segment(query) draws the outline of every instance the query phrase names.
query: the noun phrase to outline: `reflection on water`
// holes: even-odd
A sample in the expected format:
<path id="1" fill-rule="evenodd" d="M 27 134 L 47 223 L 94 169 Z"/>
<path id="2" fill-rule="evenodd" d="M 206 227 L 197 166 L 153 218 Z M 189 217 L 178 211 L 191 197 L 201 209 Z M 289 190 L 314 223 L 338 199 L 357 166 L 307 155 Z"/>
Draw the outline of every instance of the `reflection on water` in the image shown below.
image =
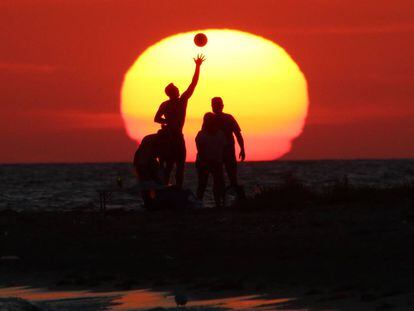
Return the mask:
<path id="1" fill-rule="evenodd" d="M 114 310 L 145 310 L 158 307 L 165 308 L 175 308 L 174 296 L 167 292 L 160 292 L 148 290 L 114 291 L 106 292 L 84 291 L 52 291 L 40 288 L 18 287 L 0 288 L 0 297 L 18 297 L 29 301 L 42 302 L 47 306 L 63 308 L 75 306 L 80 309 L 84 308 L 92 311 L 95 305 L 97 310 L 102 308 L 102 304 L 106 303 L 105 309 Z M 252 309 L 261 310 L 276 310 L 278 304 L 281 308 L 284 303 L 290 301 L 290 298 L 266 299 L 262 296 L 258 295 L 243 295 L 239 296 L 214 299 L 214 298 L 190 300 L 187 305 L 188 309 L 204 307 L 211 309 L 244 310 Z"/>

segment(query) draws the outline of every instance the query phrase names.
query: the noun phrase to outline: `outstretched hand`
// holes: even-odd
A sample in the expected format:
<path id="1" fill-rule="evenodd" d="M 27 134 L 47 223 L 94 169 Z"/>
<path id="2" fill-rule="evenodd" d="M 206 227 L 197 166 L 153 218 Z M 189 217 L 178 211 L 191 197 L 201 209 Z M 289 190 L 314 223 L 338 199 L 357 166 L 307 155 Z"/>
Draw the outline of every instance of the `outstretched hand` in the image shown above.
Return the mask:
<path id="1" fill-rule="evenodd" d="M 199 54 L 198 53 L 197 58 L 193 58 L 196 65 L 199 66 L 206 60 L 205 56 L 203 54 Z"/>

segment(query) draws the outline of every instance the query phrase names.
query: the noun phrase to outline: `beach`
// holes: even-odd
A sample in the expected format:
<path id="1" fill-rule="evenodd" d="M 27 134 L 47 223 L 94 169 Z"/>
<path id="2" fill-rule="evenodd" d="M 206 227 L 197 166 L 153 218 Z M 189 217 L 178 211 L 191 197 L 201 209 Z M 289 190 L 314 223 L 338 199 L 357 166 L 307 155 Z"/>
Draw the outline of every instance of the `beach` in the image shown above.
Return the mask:
<path id="1" fill-rule="evenodd" d="M 347 197 L 305 198 L 301 190 L 291 186 L 283 192 L 299 191 L 295 200 L 277 199 L 278 191 L 270 191 L 231 208 L 148 212 L 119 209 L 113 209 L 103 213 L 95 211 L 23 211 L 3 210 L 0 214 L 1 242 L 1 285 L 5 287 L 26 286 L 61 291 L 69 290 L 120 291 L 147 289 L 170 292 L 185 292 L 191 297 L 232 297 L 242 295 L 259 295 L 268 299 L 289 298 L 288 302 L 276 305 L 269 309 L 360 310 L 379 310 L 383 309 L 408 310 L 414 308 L 414 269 L 412 263 L 414 259 L 413 243 L 414 235 L 414 200 L 410 189 L 370 193 L 366 196 L 350 193 Z"/>

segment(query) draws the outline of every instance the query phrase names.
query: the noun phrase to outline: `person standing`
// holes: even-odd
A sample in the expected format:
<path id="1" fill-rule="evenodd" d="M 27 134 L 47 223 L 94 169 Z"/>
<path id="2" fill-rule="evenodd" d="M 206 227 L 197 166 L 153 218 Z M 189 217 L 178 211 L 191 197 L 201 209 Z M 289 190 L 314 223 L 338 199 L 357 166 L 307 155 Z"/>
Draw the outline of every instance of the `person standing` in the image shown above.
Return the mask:
<path id="1" fill-rule="evenodd" d="M 200 54 L 194 60 L 196 66 L 192 81 L 188 88 L 181 96 L 178 88 L 172 83 L 168 84 L 165 91 L 169 99 L 161 104 L 155 116 L 154 121 L 161 124 L 164 132 L 165 144 L 168 145 L 168 156 L 165 165 L 165 183 L 168 184 L 173 166 L 176 165 L 176 173 L 175 177 L 177 186 L 181 188 L 183 184 L 184 172 L 184 167 L 186 156 L 186 148 L 183 134 L 182 132 L 185 121 L 187 107 L 189 99 L 192 95 L 198 82 L 201 64 L 205 61 L 204 55 Z"/>
<path id="2" fill-rule="evenodd" d="M 224 164 L 231 186 L 236 188 L 237 192 L 242 192 L 238 184 L 237 171 L 237 161 L 235 151 L 235 143 L 234 136 L 236 137 L 238 144 L 240 148 L 239 159 L 244 162 L 246 156 L 243 136 L 242 136 L 240 127 L 235 118 L 231 115 L 223 112 L 224 105 L 221 97 L 214 97 L 211 101 L 213 113 L 219 128 L 223 131 L 227 141 L 228 142 L 224 151 L 224 159 L 223 157 Z"/>
<path id="3" fill-rule="evenodd" d="M 223 164 L 223 160 L 224 152 L 227 142 L 223 132 L 219 129 L 217 121 L 212 113 L 207 113 L 204 117 L 201 131 L 199 131 L 196 137 L 197 155 L 196 164 L 198 179 L 197 198 L 201 200 L 203 199 L 204 193 L 208 182 L 208 178 L 210 174 L 213 176 L 213 191 L 215 203 L 217 207 L 224 207 L 224 189 Z"/>

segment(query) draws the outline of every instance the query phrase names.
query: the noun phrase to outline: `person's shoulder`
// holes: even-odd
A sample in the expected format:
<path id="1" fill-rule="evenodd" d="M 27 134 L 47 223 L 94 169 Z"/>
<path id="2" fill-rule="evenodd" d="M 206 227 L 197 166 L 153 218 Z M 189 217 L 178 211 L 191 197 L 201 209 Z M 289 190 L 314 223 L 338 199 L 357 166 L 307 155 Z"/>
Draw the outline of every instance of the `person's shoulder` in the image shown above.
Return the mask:
<path id="1" fill-rule="evenodd" d="M 225 118 L 233 118 L 233 116 L 231 114 L 222 112 L 222 116 Z"/>
<path id="2" fill-rule="evenodd" d="M 157 134 L 151 134 L 147 135 L 141 140 L 141 144 L 143 144 L 148 143 L 157 139 Z"/>
<path id="3" fill-rule="evenodd" d="M 166 106 L 170 104 L 171 104 L 172 101 L 169 99 L 165 100 L 164 102 L 162 102 L 160 106 Z"/>
<path id="4" fill-rule="evenodd" d="M 154 134 L 150 134 L 146 136 L 145 137 L 149 140 L 157 139 L 158 137 L 158 133 L 152 133 Z"/>
<path id="5" fill-rule="evenodd" d="M 235 121 L 235 119 L 233 115 L 232 114 L 224 113 L 223 112 L 223 116 L 226 120 Z"/>
<path id="6" fill-rule="evenodd" d="M 168 106 L 169 102 L 169 100 L 165 100 L 167 101 L 162 102 L 159 107 L 159 110 L 163 110 L 164 109 Z"/>
<path id="7" fill-rule="evenodd" d="M 184 93 L 179 97 L 178 102 L 178 103 L 183 104 L 184 104 L 188 103 L 189 97 Z"/>
<path id="8" fill-rule="evenodd" d="M 141 143 L 141 144 L 151 139 L 151 136 L 154 134 L 149 134 L 151 135 L 147 135 L 142 138 Z"/>
<path id="9" fill-rule="evenodd" d="M 240 132 L 241 130 L 239 125 L 236 119 L 230 114 L 226 114 L 226 116 L 225 118 L 227 123 L 231 126 L 233 131 L 236 132 Z"/>

